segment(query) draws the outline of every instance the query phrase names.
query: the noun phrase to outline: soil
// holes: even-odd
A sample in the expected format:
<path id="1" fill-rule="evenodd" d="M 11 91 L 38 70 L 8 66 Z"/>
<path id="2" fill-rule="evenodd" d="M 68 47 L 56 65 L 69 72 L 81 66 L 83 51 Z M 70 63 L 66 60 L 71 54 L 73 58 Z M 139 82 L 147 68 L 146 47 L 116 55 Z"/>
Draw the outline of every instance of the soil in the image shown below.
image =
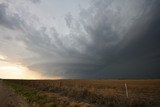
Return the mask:
<path id="1" fill-rule="evenodd" d="M 3 80 L 0 80 L 0 107 L 29 107 L 29 105 L 22 99 L 24 98 L 20 98 L 22 97 L 16 95 L 8 86 L 5 86 L 7 85 L 3 83 Z"/>

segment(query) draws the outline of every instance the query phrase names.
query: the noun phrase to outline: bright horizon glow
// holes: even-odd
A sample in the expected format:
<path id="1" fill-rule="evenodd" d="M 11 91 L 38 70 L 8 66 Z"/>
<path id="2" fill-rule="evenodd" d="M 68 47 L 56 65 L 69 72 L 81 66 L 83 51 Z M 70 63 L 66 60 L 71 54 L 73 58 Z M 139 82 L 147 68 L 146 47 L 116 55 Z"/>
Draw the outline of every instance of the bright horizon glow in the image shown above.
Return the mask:
<path id="1" fill-rule="evenodd" d="M 1 55 L 0 56 L 0 78 L 5 79 L 62 79 L 59 77 L 49 77 L 51 78 L 44 76 L 43 77 L 40 73 L 30 70 L 26 67 L 20 64 L 16 64 L 5 61 L 6 59 L 7 58 Z"/>
<path id="2" fill-rule="evenodd" d="M 7 58 L 4 56 L 0 55 L 0 60 L 5 60 Z"/>

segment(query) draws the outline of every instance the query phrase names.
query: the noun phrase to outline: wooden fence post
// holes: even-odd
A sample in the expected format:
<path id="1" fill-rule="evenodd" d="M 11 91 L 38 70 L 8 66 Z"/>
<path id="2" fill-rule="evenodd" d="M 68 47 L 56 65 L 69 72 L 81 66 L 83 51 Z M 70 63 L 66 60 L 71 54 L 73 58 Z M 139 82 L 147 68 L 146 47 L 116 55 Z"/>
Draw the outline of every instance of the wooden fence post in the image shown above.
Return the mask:
<path id="1" fill-rule="evenodd" d="M 125 82 L 125 84 L 126 96 L 128 99 L 128 93 L 127 84 Z"/>

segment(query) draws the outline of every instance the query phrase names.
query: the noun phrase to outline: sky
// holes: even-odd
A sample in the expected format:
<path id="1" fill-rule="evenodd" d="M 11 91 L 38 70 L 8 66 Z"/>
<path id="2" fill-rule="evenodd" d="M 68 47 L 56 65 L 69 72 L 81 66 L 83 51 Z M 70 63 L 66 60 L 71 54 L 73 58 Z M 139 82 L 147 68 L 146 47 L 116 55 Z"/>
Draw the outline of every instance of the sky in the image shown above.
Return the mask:
<path id="1" fill-rule="evenodd" d="M 160 4 L 160 0 L 13 0 L 0 0 L 0 78 L 27 79 L 145 79 L 160 78 Z"/>

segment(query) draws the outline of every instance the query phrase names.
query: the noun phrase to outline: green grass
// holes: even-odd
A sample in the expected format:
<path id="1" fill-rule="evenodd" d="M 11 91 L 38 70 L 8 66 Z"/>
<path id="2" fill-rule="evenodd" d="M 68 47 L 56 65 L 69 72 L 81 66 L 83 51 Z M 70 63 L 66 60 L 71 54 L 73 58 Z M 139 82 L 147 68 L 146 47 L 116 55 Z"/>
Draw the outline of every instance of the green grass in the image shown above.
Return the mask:
<path id="1" fill-rule="evenodd" d="M 36 102 L 37 103 L 41 106 L 42 106 L 46 103 L 47 99 L 47 96 L 43 95 L 41 95 L 38 91 L 31 89 L 26 88 L 21 85 L 16 84 L 7 82 L 7 83 L 17 94 L 25 97 L 27 101 L 27 102 L 32 103 Z M 56 107 L 55 103 L 53 107 Z"/>
<path id="2" fill-rule="evenodd" d="M 56 107 L 56 105 L 53 101 L 51 104 L 51 107 Z"/>

